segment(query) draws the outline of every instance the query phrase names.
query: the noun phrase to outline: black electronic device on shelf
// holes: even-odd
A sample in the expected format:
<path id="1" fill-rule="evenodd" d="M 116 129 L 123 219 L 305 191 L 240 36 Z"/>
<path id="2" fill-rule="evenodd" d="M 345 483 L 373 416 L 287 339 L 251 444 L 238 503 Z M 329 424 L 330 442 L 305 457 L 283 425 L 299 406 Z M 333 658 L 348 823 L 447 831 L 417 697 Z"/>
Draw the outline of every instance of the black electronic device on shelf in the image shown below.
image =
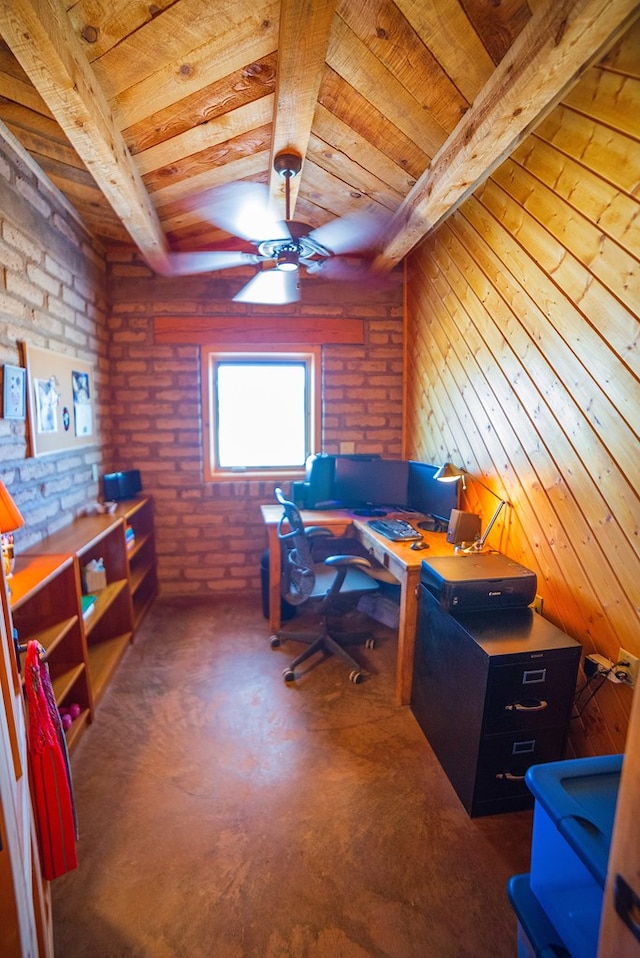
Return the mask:
<path id="1" fill-rule="evenodd" d="M 102 481 L 103 491 L 103 496 L 105 501 L 115 501 L 132 499 L 142 491 L 142 483 L 140 471 L 136 469 L 123 471 L 105 474 Z"/>

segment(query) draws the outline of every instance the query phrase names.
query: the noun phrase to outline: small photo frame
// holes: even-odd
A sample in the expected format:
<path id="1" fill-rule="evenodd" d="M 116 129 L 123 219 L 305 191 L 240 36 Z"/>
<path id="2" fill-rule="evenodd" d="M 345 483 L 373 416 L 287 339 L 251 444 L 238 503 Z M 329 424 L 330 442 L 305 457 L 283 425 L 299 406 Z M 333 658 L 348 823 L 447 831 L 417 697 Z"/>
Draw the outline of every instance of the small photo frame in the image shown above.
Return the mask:
<path id="1" fill-rule="evenodd" d="M 4 419 L 24 420 L 26 416 L 26 372 L 25 368 L 5 364 L 3 368 L 3 415 Z"/>

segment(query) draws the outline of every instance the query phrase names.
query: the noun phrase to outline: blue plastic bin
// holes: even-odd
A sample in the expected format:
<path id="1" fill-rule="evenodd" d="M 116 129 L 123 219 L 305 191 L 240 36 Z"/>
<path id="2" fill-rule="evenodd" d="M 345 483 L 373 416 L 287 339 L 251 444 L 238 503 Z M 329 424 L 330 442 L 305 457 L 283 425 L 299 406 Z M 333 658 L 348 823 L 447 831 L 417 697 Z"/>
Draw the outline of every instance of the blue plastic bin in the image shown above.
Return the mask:
<path id="1" fill-rule="evenodd" d="M 512 877 L 507 886 L 509 900 L 518 918 L 517 941 L 517 958 L 571 958 L 555 928 L 552 925 L 537 899 L 531 891 L 529 873 Z"/>
<path id="2" fill-rule="evenodd" d="M 623 755 L 614 755 L 544 764 L 530 767 L 526 775 L 526 782 L 535 799 L 530 880 L 530 887 L 552 926 L 573 958 L 596 958 L 604 889 Z"/>

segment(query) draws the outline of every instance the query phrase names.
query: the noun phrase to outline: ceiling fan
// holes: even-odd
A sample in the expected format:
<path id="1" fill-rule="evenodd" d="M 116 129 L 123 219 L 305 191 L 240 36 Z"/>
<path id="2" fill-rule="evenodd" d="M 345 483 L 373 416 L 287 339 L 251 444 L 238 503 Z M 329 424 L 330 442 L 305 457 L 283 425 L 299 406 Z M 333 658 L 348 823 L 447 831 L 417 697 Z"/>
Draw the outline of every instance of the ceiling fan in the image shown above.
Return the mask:
<path id="1" fill-rule="evenodd" d="M 211 190 L 201 210 L 214 225 L 255 245 L 256 253 L 230 250 L 179 252 L 170 254 L 173 275 L 182 275 L 253 265 L 261 267 L 256 274 L 232 299 L 237 302 L 284 305 L 300 300 L 299 279 L 301 267 L 330 279 L 357 279 L 362 277 L 362 262 L 345 261 L 344 256 L 369 251 L 382 234 L 386 217 L 366 211 L 346 215 L 314 229 L 303 223 L 290 219 L 290 180 L 300 172 L 303 159 L 295 153 L 283 152 L 275 157 L 274 170 L 285 179 L 286 219 L 279 219 L 271 207 L 269 190 L 266 185 L 247 182 L 236 182 Z"/>

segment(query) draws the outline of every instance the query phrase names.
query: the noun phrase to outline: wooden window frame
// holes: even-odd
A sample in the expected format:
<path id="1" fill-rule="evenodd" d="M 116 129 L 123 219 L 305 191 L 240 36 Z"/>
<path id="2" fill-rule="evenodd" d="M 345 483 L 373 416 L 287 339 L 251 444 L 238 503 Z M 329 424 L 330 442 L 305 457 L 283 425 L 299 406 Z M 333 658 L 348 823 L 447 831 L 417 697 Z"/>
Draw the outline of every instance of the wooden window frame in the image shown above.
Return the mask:
<path id="1" fill-rule="evenodd" d="M 201 346 L 202 430 L 203 448 L 204 480 L 209 482 L 257 480 L 263 481 L 272 479 L 293 480 L 304 477 L 304 467 L 293 469 L 278 467 L 269 468 L 221 469 L 215 461 L 215 441 L 213 431 L 216 419 L 215 410 L 215 385 L 214 372 L 216 363 L 223 361 L 302 361 L 307 365 L 309 380 L 308 397 L 310 406 L 309 413 L 309 453 L 321 447 L 322 399 L 321 378 L 322 368 L 322 351 L 320 347 L 300 346 L 280 346 L 276 349 L 263 349 L 252 347 L 240 348 L 234 345 L 228 346 Z"/>

